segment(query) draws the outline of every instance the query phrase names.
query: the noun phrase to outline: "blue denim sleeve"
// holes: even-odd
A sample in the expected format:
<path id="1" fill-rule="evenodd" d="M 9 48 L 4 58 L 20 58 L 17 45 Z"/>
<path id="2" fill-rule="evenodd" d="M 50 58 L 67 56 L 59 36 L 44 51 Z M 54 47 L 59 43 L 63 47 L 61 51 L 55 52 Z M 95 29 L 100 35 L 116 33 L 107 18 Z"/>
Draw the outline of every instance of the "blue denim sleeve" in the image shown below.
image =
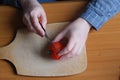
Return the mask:
<path id="1" fill-rule="evenodd" d="M 112 17 L 117 14 L 120 10 L 120 0 L 91 0 L 87 7 L 86 6 L 86 10 L 79 16 L 85 19 L 87 21 L 97 30 L 106 22 Z"/>
<path id="2" fill-rule="evenodd" d="M 21 4 L 20 4 L 19 0 L 1 0 L 1 4 L 13 6 L 19 8 L 21 8 Z"/>
<path id="3" fill-rule="evenodd" d="M 41 3 L 44 2 L 53 2 L 57 0 L 36 0 Z"/>
<path id="4" fill-rule="evenodd" d="M 19 0 L 0 0 L 0 3 L 7 5 L 10 5 L 18 8 L 22 8 Z M 57 0 L 36 0 L 40 3 L 45 2 L 53 2 Z"/>

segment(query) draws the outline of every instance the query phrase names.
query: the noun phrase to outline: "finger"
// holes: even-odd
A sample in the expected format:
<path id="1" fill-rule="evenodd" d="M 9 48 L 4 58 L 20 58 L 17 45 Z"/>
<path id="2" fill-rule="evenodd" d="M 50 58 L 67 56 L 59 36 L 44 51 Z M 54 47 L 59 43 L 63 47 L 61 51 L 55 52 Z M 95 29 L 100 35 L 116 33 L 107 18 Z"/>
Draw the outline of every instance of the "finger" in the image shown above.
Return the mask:
<path id="1" fill-rule="evenodd" d="M 66 59 L 71 58 L 77 56 L 79 50 L 79 46 L 80 45 L 76 44 L 75 45 L 71 51 L 65 55 L 62 56 L 61 59 Z"/>
<path id="2" fill-rule="evenodd" d="M 37 32 L 37 34 L 43 37 L 45 33 L 44 32 L 42 28 L 39 23 L 38 17 L 36 15 L 32 15 L 30 18 L 32 24 L 34 28 Z"/>
<path id="3" fill-rule="evenodd" d="M 47 14 L 42 14 L 40 18 L 40 21 L 44 28 L 45 30 L 46 28 L 47 20 L 46 15 Z M 38 15 L 38 17 L 39 17 L 39 16 Z"/>
<path id="4" fill-rule="evenodd" d="M 65 32 L 61 32 L 53 41 L 53 42 L 57 42 L 64 38 L 65 34 Z"/>
<path id="5" fill-rule="evenodd" d="M 61 51 L 60 52 L 58 55 L 60 56 L 64 55 L 68 53 L 74 48 L 75 44 L 74 38 L 70 38 L 68 43 L 66 47 Z"/>
<path id="6" fill-rule="evenodd" d="M 72 54 L 69 53 L 75 49 L 73 48 L 72 50 L 65 54 L 61 56 L 61 59 L 67 59 L 72 57 Z"/>
<path id="7" fill-rule="evenodd" d="M 69 53 L 64 56 L 67 58 L 73 58 L 71 57 L 77 56 L 79 48 L 79 44 L 76 43 L 73 48 Z"/>
<path id="8" fill-rule="evenodd" d="M 26 25 L 29 31 L 33 32 L 37 33 L 36 32 L 32 25 L 31 24 L 29 17 L 25 16 L 24 15 L 23 20 L 24 24 Z"/>

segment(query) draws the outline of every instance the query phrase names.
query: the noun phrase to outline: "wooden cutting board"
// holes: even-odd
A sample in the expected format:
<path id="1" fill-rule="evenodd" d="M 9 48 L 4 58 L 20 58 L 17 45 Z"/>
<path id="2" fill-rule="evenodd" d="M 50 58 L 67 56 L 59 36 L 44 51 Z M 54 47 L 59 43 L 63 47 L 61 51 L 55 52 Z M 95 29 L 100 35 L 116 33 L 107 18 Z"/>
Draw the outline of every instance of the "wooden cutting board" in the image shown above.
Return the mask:
<path id="1" fill-rule="evenodd" d="M 47 42 L 46 38 L 42 38 L 36 34 L 29 32 L 24 28 L 25 29 L 19 29 L 14 40 L 8 45 L 4 47 L 0 48 L 0 59 L 4 59 L 9 61 L 14 64 L 15 67 L 17 71 L 16 71 L 18 75 L 33 76 L 67 76 L 77 74 L 82 72 L 86 69 L 87 65 L 86 51 L 85 46 L 79 56 L 65 60 L 54 60 L 50 58 L 50 56 L 47 51 L 48 40 Z M 47 27 L 47 31 L 50 37 L 53 38 L 69 23 L 64 22 L 66 23 L 58 23 L 48 24 Z"/>

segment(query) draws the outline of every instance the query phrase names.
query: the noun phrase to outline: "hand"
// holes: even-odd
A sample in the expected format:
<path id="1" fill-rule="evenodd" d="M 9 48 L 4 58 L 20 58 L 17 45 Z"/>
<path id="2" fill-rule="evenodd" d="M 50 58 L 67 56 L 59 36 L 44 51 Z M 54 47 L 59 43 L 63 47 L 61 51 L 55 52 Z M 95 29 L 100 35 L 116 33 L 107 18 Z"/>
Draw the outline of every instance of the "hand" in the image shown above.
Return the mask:
<path id="1" fill-rule="evenodd" d="M 27 26 L 28 30 L 29 30 L 36 33 L 41 36 L 44 36 L 44 32 L 39 23 L 40 21 L 41 23 L 46 30 L 46 27 L 45 27 L 47 23 L 46 14 L 42 6 L 43 5 L 41 5 L 35 0 L 24 0 L 26 1 L 26 5 L 25 3 L 25 1 L 23 6 L 24 12 L 23 21 L 26 26 Z"/>
<path id="2" fill-rule="evenodd" d="M 76 56 L 80 54 L 83 47 L 84 46 L 87 39 L 88 33 L 90 29 L 91 26 L 88 22 L 81 18 L 79 18 L 73 22 L 66 27 L 53 41 L 54 42 L 56 42 L 62 40 L 63 38 L 67 38 L 68 40 L 68 42 L 65 48 L 61 51 L 60 52 L 58 55 L 61 56 L 62 55 L 61 59 L 62 58 L 70 58 Z"/>

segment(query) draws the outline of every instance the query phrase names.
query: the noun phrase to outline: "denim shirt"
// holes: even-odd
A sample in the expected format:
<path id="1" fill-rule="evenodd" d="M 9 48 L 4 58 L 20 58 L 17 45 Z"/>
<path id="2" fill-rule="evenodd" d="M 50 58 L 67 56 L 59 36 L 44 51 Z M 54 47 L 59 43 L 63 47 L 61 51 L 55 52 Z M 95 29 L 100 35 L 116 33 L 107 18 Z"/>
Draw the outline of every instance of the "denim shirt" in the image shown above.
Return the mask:
<path id="1" fill-rule="evenodd" d="M 9 5 L 14 6 L 12 7 L 22 8 L 19 0 L 0 0 L 0 4 Z M 40 3 L 47 2 L 53 2 L 57 0 L 36 0 Z"/>
<path id="2" fill-rule="evenodd" d="M 84 12 L 79 16 L 85 19 L 87 21 L 97 30 L 106 22 L 115 15 L 119 12 L 120 12 L 120 0 L 91 0 L 86 9 L 85 12 Z"/>
<path id="3" fill-rule="evenodd" d="M 90 1 L 84 12 L 81 14 L 80 13 L 80 17 L 81 17 L 87 21 L 97 30 L 106 22 L 115 15 L 119 12 L 120 12 L 120 0 L 90 0 Z M 1 0 L 0 3 L 11 5 L 15 6 L 16 7 L 21 8 L 21 6 L 19 2 L 19 0 Z M 38 0 L 38 2 L 52 2 L 57 0 Z"/>

